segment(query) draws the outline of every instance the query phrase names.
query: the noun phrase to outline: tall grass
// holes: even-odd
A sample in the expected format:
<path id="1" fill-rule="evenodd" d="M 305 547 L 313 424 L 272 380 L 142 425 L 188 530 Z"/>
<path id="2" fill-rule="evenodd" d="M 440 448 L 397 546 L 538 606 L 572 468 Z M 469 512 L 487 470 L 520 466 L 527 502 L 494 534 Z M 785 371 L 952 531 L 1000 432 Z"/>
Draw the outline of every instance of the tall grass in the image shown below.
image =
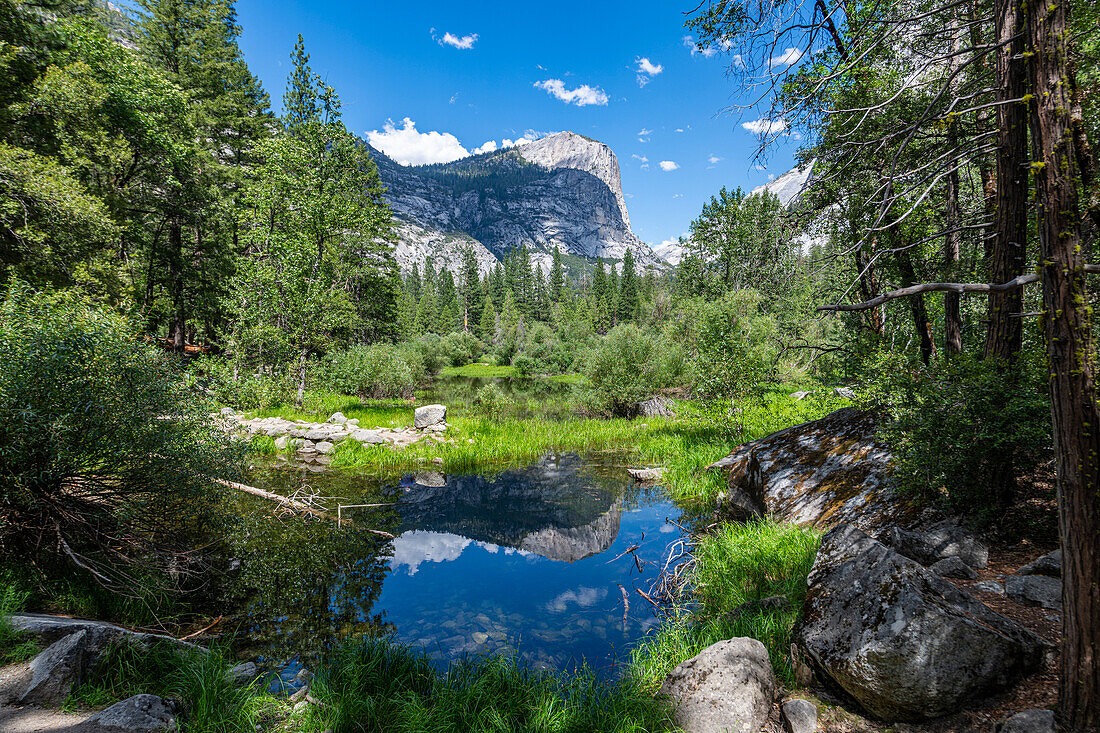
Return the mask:
<path id="1" fill-rule="evenodd" d="M 64 706 L 67 710 L 103 708 L 137 694 L 152 694 L 179 701 L 184 714 L 181 721 L 183 733 L 228 733 L 252 731 L 261 720 L 274 716 L 280 707 L 279 702 L 260 688 L 234 685 L 227 674 L 230 664 L 220 650 L 187 650 L 167 642 L 141 644 L 120 640 L 110 643 L 80 686 L 71 693 Z"/>
<path id="2" fill-rule="evenodd" d="M 796 687 L 790 656 L 791 634 L 805 598 L 807 577 L 817 551 L 819 536 L 814 530 L 762 520 L 738 525 L 723 525 L 716 534 L 703 537 L 695 552 L 695 560 L 689 579 L 693 597 L 654 634 L 644 639 L 632 654 L 631 674 L 643 688 L 655 691 L 674 666 L 720 640 L 745 636 L 758 639 L 765 645 L 778 678 L 787 686 Z M 774 609 L 751 608 L 738 612 L 739 607 L 773 596 L 784 596 L 787 605 Z"/>
<path id="3" fill-rule="evenodd" d="M 0 590 L 0 666 L 24 662 L 38 653 L 39 647 L 35 641 L 15 629 L 11 621 L 11 615 L 22 611 L 29 594 L 4 578 Z"/>
<path id="4" fill-rule="evenodd" d="M 397 733 L 417 731 L 529 731 L 533 733 L 574 733 L 601 731 L 648 732 L 674 730 L 668 707 L 632 682 L 610 683 L 599 680 L 590 670 L 582 669 L 568 675 L 535 671 L 508 656 L 470 657 L 451 663 L 445 671 L 438 673 L 426 657 L 386 639 L 368 639 L 345 647 L 314 682 L 310 693 L 318 702 L 287 722 L 288 729 L 311 733 L 328 730 L 334 733 Z"/>

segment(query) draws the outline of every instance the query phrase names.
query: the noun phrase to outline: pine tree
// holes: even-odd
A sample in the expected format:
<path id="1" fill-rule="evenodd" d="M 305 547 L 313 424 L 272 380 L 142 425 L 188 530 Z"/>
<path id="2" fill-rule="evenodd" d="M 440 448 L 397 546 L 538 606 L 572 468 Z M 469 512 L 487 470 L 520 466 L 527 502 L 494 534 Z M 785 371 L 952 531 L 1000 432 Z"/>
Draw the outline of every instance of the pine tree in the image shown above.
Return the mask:
<path id="1" fill-rule="evenodd" d="M 463 249 L 462 255 L 463 257 L 461 287 L 463 307 L 463 331 L 468 332 L 472 329 L 472 313 L 479 301 L 480 291 L 480 274 L 478 262 L 472 246 L 466 245 Z"/>
<path id="2" fill-rule="evenodd" d="M 486 293 L 483 299 L 480 318 L 477 328 L 477 337 L 486 343 L 495 341 L 497 320 L 497 314 L 491 297 Z"/>
<path id="3" fill-rule="evenodd" d="M 555 245 L 549 283 L 549 294 L 553 303 L 560 303 L 564 297 L 565 285 L 564 271 L 562 265 L 560 247 Z"/>
<path id="4" fill-rule="evenodd" d="M 636 320 L 640 309 L 639 290 L 634 267 L 634 260 L 631 251 L 627 250 L 624 258 L 622 275 L 620 283 L 617 312 L 619 322 L 630 322 Z"/>

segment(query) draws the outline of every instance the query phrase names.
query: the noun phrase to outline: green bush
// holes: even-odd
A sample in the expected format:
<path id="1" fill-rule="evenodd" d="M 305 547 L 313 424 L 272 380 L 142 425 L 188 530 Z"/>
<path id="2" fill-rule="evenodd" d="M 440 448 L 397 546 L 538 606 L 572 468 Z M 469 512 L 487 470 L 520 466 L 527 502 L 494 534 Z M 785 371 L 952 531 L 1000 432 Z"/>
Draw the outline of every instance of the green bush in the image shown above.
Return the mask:
<path id="1" fill-rule="evenodd" d="M 17 631 L 12 624 L 10 616 L 23 610 L 29 594 L 5 578 L 0 586 L 0 667 L 10 664 L 22 662 L 34 656 L 39 650 L 38 644 L 32 639 Z"/>
<path id="2" fill-rule="evenodd" d="M 514 357 L 512 361 L 512 365 L 515 369 L 517 374 L 522 377 L 528 377 L 539 373 L 540 364 L 533 356 L 526 352 L 521 352 Z"/>
<path id="3" fill-rule="evenodd" d="M 425 335 L 415 340 L 402 343 L 399 347 L 400 354 L 406 363 L 413 369 L 413 377 L 419 377 L 419 382 L 429 377 L 437 375 L 449 360 L 443 349 L 441 337 L 434 335 Z"/>
<path id="4" fill-rule="evenodd" d="M 759 295 L 751 291 L 736 291 L 716 301 L 694 300 L 687 303 L 680 310 L 678 322 L 672 327 L 679 331 L 674 337 L 688 344 L 694 356 L 691 365 L 692 381 L 696 393 L 703 398 L 727 401 L 755 393 L 768 378 L 772 360 L 771 348 L 774 325 L 771 319 L 760 314 Z"/>
<path id="5" fill-rule="evenodd" d="M 474 362 L 484 350 L 484 344 L 470 333 L 456 332 L 449 334 L 441 339 L 439 347 L 447 366 L 459 367 Z"/>
<path id="6" fill-rule="evenodd" d="M 897 356 L 885 354 L 870 365 L 867 372 L 879 377 L 864 387 L 863 406 L 881 411 L 880 436 L 894 451 L 894 476 L 900 488 L 926 501 L 980 518 L 1012 505 L 1017 476 L 1025 475 L 1052 456 L 1050 407 L 1042 355 L 1021 354 L 1015 366 L 961 354 L 926 368 Z"/>
<path id="7" fill-rule="evenodd" d="M 586 366 L 586 374 L 591 384 L 591 406 L 598 411 L 621 416 L 629 416 L 635 413 L 637 403 L 651 396 L 658 390 L 676 385 L 683 375 L 684 362 L 682 352 L 677 345 L 667 340 L 655 339 L 632 324 L 621 324 L 611 330 L 589 355 Z"/>
<path id="8" fill-rule="evenodd" d="M 503 416 L 508 406 L 509 400 L 497 384 L 489 382 L 478 389 L 472 401 L 472 409 L 474 413 L 480 416 L 492 419 L 499 419 Z"/>
<path id="9" fill-rule="evenodd" d="M 357 395 L 362 398 L 382 399 L 400 397 L 411 397 L 416 384 L 413 371 L 394 345 L 380 343 L 369 346 L 357 346 L 328 358 L 325 378 L 326 388 L 341 394 Z"/>
<path id="10" fill-rule="evenodd" d="M 42 295 L 17 282 L 0 305 L 0 557 L 58 575 L 95 576 L 97 583 L 147 594 L 150 569 L 161 568 L 164 579 L 171 564 L 165 551 L 177 548 L 220 516 L 220 490 L 213 478 L 235 478 L 240 471 L 242 454 L 210 420 L 211 405 L 196 399 L 179 373 L 161 353 L 146 345 L 121 318 L 66 294 Z"/>

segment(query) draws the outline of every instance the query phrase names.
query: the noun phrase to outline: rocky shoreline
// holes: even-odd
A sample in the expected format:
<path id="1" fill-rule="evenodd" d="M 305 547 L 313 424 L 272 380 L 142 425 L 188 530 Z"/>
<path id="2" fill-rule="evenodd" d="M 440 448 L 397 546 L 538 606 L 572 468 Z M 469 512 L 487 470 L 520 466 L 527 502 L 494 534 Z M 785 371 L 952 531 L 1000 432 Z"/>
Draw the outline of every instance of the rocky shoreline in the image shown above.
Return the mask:
<path id="1" fill-rule="evenodd" d="M 213 415 L 225 431 L 246 440 L 258 436 L 274 437 L 276 450 L 291 453 L 299 463 L 324 466 L 329 464 L 338 444 L 350 439 L 364 446 L 377 446 L 400 450 L 425 440 L 441 444 L 454 441 L 444 437 L 450 425 L 446 422 L 447 406 L 435 404 L 415 408 L 413 425 L 406 427 L 362 427 L 358 419 L 349 419 L 338 411 L 323 422 L 293 421 L 277 417 L 251 418 L 228 407 Z"/>

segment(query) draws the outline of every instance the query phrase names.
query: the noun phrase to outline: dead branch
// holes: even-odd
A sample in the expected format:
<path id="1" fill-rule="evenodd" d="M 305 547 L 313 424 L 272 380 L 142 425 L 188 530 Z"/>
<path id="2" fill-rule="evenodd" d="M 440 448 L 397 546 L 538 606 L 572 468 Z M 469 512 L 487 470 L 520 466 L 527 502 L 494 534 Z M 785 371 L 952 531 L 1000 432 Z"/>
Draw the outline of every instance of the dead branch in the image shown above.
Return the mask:
<path id="1" fill-rule="evenodd" d="M 891 300 L 913 296 L 928 292 L 983 293 L 1008 291 L 1040 281 L 1039 273 L 1030 273 L 1001 284 L 973 283 L 924 283 L 903 288 L 882 294 L 870 300 L 859 303 L 818 306 L 817 310 L 834 312 L 845 311 L 862 311 L 877 307 Z M 1100 265 L 1084 265 L 1085 272 L 1091 274 L 1100 274 Z"/>

